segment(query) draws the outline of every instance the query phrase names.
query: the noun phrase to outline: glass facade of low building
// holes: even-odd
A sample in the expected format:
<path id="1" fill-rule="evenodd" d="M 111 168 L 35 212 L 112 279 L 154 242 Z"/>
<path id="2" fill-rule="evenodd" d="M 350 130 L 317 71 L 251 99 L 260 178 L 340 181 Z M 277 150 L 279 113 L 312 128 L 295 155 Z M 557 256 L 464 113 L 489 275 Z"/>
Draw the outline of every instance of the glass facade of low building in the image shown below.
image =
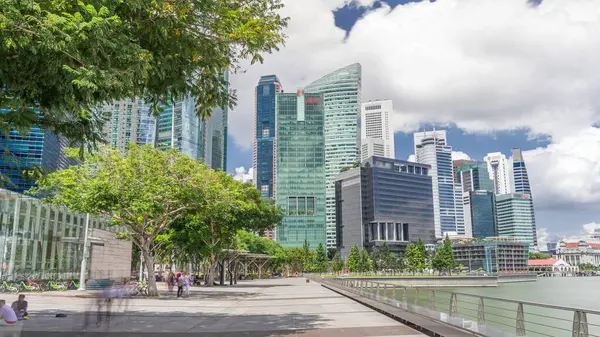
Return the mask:
<path id="1" fill-rule="evenodd" d="M 7 280 L 20 280 L 28 277 L 35 280 L 44 279 L 60 279 L 79 278 L 84 244 L 86 214 L 70 211 L 66 208 L 48 204 L 37 199 L 0 188 L 0 279 Z M 104 219 L 91 217 L 89 228 L 106 229 L 108 224 Z M 132 258 L 127 255 L 126 259 Z"/>
<path id="2" fill-rule="evenodd" d="M 276 110 L 277 125 L 276 132 L 277 145 L 276 150 L 277 163 L 276 168 L 276 203 L 285 210 L 285 216 L 282 224 L 276 228 L 276 241 L 285 247 L 302 247 L 306 238 L 313 249 L 320 243 L 325 244 L 325 158 L 324 133 L 323 94 L 305 94 L 302 90 L 297 93 L 277 93 Z"/>
<path id="3" fill-rule="evenodd" d="M 496 240 L 492 238 L 484 242 L 456 243 L 452 245 L 455 262 L 456 265 L 462 265 L 470 271 L 475 271 L 479 270 L 489 273 L 504 273 L 523 272 L 528 270 L 527 262 L 528 264 L 529 244 L 510 240 Z"/>

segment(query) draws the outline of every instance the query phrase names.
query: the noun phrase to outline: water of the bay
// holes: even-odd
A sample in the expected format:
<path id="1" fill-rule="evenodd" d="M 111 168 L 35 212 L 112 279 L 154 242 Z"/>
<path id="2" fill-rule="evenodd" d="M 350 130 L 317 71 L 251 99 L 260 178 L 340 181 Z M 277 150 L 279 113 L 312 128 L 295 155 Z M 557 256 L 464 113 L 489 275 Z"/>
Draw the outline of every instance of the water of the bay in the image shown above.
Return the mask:
<path id="1" fill-rule="evenodd" d="M 497 287 L 462 288 L 446 289 L 442 290 L 527 302 L 531 302 L 583 309 L 600 312 L 600 277 L 554 277 L 550 278 L 541 278 L 536 282 L 526 282 L 501 284 Z M 528 336 L 570 336 L 573 328 L 573 318 L 574 312 L 570 310 L 558 310 L 530 305 L 524 305 L 525 330 Z M 485 300 L 485 319 L 487 323 L 512 333 L 516 327 L 516 320 L 517 304 Z M 477 297 L 472 298 L 458 295 L 458 312 L 463 316 L 476 320 Z M 598 336 L 600 332 L 600 315 L 589 314 L 587 318 L 589 325 L 589 336 Z M 438 294 L 437 297 L 443 296 L 446 294 Z M 419 294 L 421 298 L 425 294 Z M 446 311 L 444 307 L 441 311 Z"/>

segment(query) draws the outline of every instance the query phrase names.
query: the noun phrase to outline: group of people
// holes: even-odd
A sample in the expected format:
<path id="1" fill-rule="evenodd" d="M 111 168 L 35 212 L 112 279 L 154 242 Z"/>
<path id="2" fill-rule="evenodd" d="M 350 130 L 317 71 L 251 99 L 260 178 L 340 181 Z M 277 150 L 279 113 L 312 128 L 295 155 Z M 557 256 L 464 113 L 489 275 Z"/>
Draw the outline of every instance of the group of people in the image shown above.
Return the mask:
<path id="1" fill-rule="evenodd" d="M 25 300 L 25 294 L 20 294 L 17 301 L 13 302 L 11 306 L 6 305 L 6 300 L 0 299 L 0 320 L 2 320 L 7 324 L 11 325 L 16 324 L 18 320 L 24 320 L 28 319 L 28 315 L 27 310 L 28 304 Z"/>
<path id="2" fill-rule="evenodd" d="M 169 294 L 172 293 L 174 287 L 176 286 L 178 287 L 177 294 L 177 298 L 183 298 L 183 293 L 185 288 L 186 297 L 190 295 L 191 277 L 189 273 L 185 274 L 180 272 L 176 274 L 170 273 L 167 279 L 167 283 L 169 291 Z"/>

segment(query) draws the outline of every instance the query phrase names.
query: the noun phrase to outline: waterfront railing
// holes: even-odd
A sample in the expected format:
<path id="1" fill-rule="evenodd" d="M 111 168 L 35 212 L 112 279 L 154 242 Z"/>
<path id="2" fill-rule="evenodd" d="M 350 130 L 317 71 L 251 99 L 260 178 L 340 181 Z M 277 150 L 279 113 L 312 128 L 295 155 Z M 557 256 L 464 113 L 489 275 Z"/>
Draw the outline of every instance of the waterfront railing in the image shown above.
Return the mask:
<path id="1" fill-rule="evenodd" d="M 600 311 L 525 301 L 493 297 L 454 291 L 426 288 L 400 286 L 388 283 L 355 278 L 329 278 L 310 276 L 316 281 L 330 286 L 337 287 L 363 297 L 414 313 L 428 317 L 433 320 L 471 331 L 477 335 L 499 337 L 522 336 L 541 336 L 556 337 L 560 336 L 583 337 L 600 337 Z"/>

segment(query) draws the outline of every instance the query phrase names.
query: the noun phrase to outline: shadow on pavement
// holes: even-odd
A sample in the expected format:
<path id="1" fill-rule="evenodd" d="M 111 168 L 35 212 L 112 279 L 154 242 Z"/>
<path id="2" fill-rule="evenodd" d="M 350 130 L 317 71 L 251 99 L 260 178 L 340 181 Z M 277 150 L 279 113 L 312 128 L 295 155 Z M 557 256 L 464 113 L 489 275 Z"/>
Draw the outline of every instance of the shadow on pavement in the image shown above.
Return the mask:
<path id="1" fill-rule="evenodd" d="M 239 299 L 243 299 L 253 297 L 259 294 L 254 292 L 229 291 L 209 291 L 195 290 L 190 293 L 189 297 L 184 295 L 183 299 L 194 300 L 200 300 L 204 299 L 213 300 L 227 300 L 235 298 Z M 153 299 L 164 300 L 170 300 L 168 301 L 177 300 L 176 294 L 165 295 Z"/>
<path id="2" fill-rule="evenodd" d="M 272 315 L 214 313 L 195 314 L 182 311 L 158 312 L 141 312 L 113 313 L 108 321 L 103 314 L 101 323 L 96 325 L 96 312 L 89 312 L 89 326 L 84 327 L 85 313 L 79 312 L 60 311 L 68 316 L 63 318 L 56 318 L 49 312 L 38 315 L 25 322 L 24 328 L 19 337 L 73 337 L 77 336 L 94 337 L 108 336 L 113 337 L 138 336 L 142 337 L 191 336 L 206 336 L 210 337 L 225 336 L 243 336 L 256 337 L 279 336 L 295 336 L 307 330 L 312 330 L 324 327 L 329 320 L 320 315 L 291 313 L 292 314 Z M 3 333 L 0 326 L 0 336 L 10 336 Z"/>

